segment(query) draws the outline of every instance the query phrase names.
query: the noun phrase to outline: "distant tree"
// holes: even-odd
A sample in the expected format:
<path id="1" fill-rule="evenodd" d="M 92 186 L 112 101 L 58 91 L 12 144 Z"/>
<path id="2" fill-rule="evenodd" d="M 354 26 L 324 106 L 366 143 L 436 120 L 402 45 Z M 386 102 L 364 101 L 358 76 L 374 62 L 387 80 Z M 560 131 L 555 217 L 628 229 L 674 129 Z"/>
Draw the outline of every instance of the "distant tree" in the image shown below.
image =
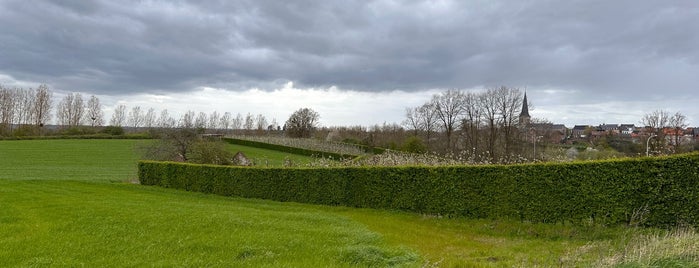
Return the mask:
<path id="1" fill-rule="evenodd" d="M 114 111 L 110 120 L 110 126 L 122 127 L 124 124 L 126 120 L 126 106 L 122 104 L 115 107 Z"/>
<path id="2" fill-rule="evenodd" d="M 673 133 L 673 140 L 672 145 L 674 154 L 681 152 L 681 146 L 683 139 L 683 134 L 685 129 L 688 125 L 686 116 L 680 113 L 681 112 L 677 112 L 669 118 L 668 123 L 668 127 L 672 129 Z"/>
<path id="3" fill-rule="evenodd" d="M 218 112 L 217 111 L 213 111 L 209 116 L 208 119 L 209 121 L 207 127 L 208 129 L 215 130 L 219 129 L 220 123 L 220 116 Z"/>
<path id="4" fill-rule="evenodd" d="M 254 122 L 254 118 L 252 114 L 248 113 L 245 118 L 244 125 L 244 129 L 248 131 L 252 130 L 253 129 L 255 125 Z"/>
<path id="5" fill-rule="evenodd" d="M 144 116 L 143 119 L 143 126 L 147 128 L 151 128 L 155 126 L 156 124 L 156 114 L 155 109 L 151 107 L 148 110 Z"/>
<path id="6" fill-rule="evenodd" d="M 645 114 L 641 120 L 641 122 L 645 127 L 647 132 L 649 132 L 648 135 L 655 135 L 656 137 L 650 140 L 649 146 L 651 147 L 650 151 L 656 152 L 664 150 L 666 142 L 665 135 L 663 129 L 669 125 L 670 117 L 669 111 L 661 110 L 655 110 L 655 111 Z"/>
<path id="7" fill-rule="evenodd" d="M 202 130 L 206 129 L 207 127 L 208 120 L 207 119 L 207 114 L 203 112 L 199 112 L 195 120 L 195 128 Z"/>
<path id="8" fill-rule="evenodd" d="M 11 134 L 11 128 L 14 123 L 15 101 L 14 94 L 12 90 L 8 88 L 5 88 L 0 85 L 0 134 Z"/>
<path id="9" fill-rule="evenodd" d="M 286 127 L 286 132 L 288 136 L 293 137 L 301 137 L 306 138 L 311 137 L 312 133 L 317 126 L 320 116 L 318 113 L 311 109 L 307 108 L 301 108 L 293 113 L 285 123 Z"/>
<path id="10" fill-rule="evenodd" d="M 175 127 L 176 123 L 175 119 L 170 116 L 168 111 L 169 110 L 165 109 L 161 111 L 160 115 L 157 120 L 157 126 L 160 128 L 170 128 Z"/>
<path id="11" fill-rule="evenodd" d="M 463 114 L 464 108 L 464 98 L 465 96 L 463 92 L 456 90 L 448 90 L 448 91 L 434 95 L 432 99 L 431 104 L 437 118 L 441 123 L 446 135 L 447 143 L 447 147 L 450 151 L 454 149 L 454 145 L 452 141 L 452 136 Z"/>
<path id="12" fill-rule="evenodd" d="M 220 120 L 219 125 L 224 131 L 228 131 L 231 126 L 232 116 L 230 112 L 226 112 L 221 116 Z"/>
<path id="13" fill-rule="evenodd" d="M 268 125 L 268 122 L 265 116 L 261 114 L 258 114 L 255 121 L 256 121 L 256 128 L 258 132 L 262 132 L 267 129 Z"/>
<path id="14" fill-rule="evenodd" d="M 195 116 L 195 112 L 190 110 L 185 113 L 180 120 L 179 125 L 180 128 L 194 128 L 195 124 L 194 125 Z"/>
<path id="15" fill-rule="evenodd" d="M 231 121 L 231 128 L 235 130 L 238 130 L 242 128 L 243 124 L 243 118 L 241 114 L 239 113 L 237 113 L 235 118 Z"/>
<path id="16" fill-rule="evenodd" d="M 57 119 L 60 125 L 74 127 L 79 126 L 81 122 L 85 110 L 85 106 L 83 102 L 82 97 L 79 93 L 73 93 L 65 96 L 59 103 L 57 107 Z"/>
<path id="17" fill-rule="evenodd" d="M 128 123 L 131 127 L 136 128 L 141 127 L 144 119 L 142 110 L 140 106 L 133 106 L 128 115 Z"/>
<path id="18" fill-rule="evenodd" d="M 43 84 L 38 87 L 36 91 L 36 95 L 34 99 L 35 102 L 33 106 L 34 122 L 36 126 L 43 127 L 51 118 L 52 98 L 52 94 L 49 90 L 48 85 Z"/>
<path id="19" fill-rule="evenodd" d="M 99 100 L 96 96 L 92 95 L 88 101 L 86 107 L 85 120 L 93 127 L 98 126 L 102 126 L 104 122 L 104 117 L 102 109 L 102 105 L 101 105 Z"/>

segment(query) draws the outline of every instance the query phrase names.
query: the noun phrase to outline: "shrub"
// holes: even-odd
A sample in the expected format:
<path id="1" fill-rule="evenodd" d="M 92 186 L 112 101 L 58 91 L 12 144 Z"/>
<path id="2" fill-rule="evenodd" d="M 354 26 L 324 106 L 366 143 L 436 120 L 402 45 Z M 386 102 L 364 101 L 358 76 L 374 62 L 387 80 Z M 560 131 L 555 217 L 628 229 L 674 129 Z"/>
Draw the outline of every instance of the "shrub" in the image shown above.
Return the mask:
<path id="1" fill-rule="evenodd" d="M 289 168 L 244 168 L 153 162 L 139 162 L 139 177 L 144 184 L 226 195 L 320 204 L 387 209 L 397 209 L 421 213 L 482 218 L 512 218 L 524 221 L 559 223 L 636 224 L 644 226 L 670 227 L 683 223 L 699 227 L 699 154 L 658 158 L 646 158 L 553 164 L 427 167 L 423 166 L 403 167 Z"/>

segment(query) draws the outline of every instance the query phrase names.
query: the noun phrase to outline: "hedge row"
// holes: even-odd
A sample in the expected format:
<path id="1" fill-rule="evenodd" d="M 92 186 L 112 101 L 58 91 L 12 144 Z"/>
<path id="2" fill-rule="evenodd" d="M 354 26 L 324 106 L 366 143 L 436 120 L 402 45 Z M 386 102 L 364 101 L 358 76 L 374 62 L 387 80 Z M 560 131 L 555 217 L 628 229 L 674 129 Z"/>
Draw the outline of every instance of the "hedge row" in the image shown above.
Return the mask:
<path id="1" fill-rule="evenodd" d="M 356 155 L 327 152 L 306 149 L 275 144 L 253 141 L 240 139 L 228 138 L 224 138 L 223 140 L 231 144 L 253 147 L 278 151 L 294 154 L 321 158 L 344 159 L 352 159 L 357 157 Z"/>
<path id="2" fill-rule="evenodd" d="M 307 203 L 386 209 L 397 209 L 421 213 L 482 218 L 505 218 L 548 223 L 583 223 L 591 220 L 599 224 L 637 223 L 644 226 L 667 227 L 683 224 L 699 226 L 699 154 L 658 158 L 647 158 L 592 162 L 498 166 L 418 167 L 359 167 L 307 169 L 226 167 L 163 162 L 139 162 L 139 177 L 142 184 L 160 186 L 215 194 Z"/>

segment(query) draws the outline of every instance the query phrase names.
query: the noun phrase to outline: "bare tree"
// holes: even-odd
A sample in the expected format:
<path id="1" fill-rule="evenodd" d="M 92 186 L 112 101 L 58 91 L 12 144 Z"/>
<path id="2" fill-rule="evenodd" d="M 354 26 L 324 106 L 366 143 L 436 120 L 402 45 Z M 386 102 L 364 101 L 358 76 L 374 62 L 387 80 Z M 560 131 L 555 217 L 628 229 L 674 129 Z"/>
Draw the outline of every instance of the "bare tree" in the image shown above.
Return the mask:
<path id="1" fill-rule="evenodd" d="M 128 123 L 131 127 L 136 128 L 141 127 L 143 122 L 143 113 L 140 106 L 134 106 L 130 111 L 128 117 Z"/>
<path id="2" fill-rule="evenodd" d="M 86 110 L 86 119 L 92 127 L 98 126 L 102 126 L 104 123 L 104 117 L 100 100 L 96 96 L 92 95 L 87 103 Z"/>
<path id="3" fill-rule="evenodd" d="M 150 107 L 146 113 L 143 118 L 143 123 L 144 127 L 149 128 L 153 128 L 156 124 L 156 113 L 154 108 Z"/>
<path id="4" fill-rule="evenodd" d="M 5 132 L 11 132 L 12 125 L 14 124 L 15 100 L 13 92 L 11 89 L 0 86 L 0 130 L 3 130 L 0 133 Z"/>
<path id="5" fill-rule="evenodd" d="M 190 110 L 184 114 L 180 120 L 179 125 L 180 128 L 194 128 L 195 112 Z"/>
<path id="6" fill-rule="evenodd" d="M 443 128 L 447 139 L 447 147 L 449 150 L 453 150 L 452 135 L 463 114 L 464 106 L 464 96 L 463 92 L 456 90 L 448 90 L 448 91 L 434 95 L 431 102 L 436 114 L 437 119 L 441 122 Z"/>
<path id="7" fill-rule="evenodd" d="M 254 127 L 254 118 L 252 114 L 248 113 L 245 118 L 244 125 L 245 130 L 249 131 L 253 129 Z"/>
<path id="8" fill-rule="evenodd" d="M 258 131 L 259 132 L 265 131 L 268 125 L 268 122 L 265 116 L 261 114 L 258 114 L 256 117 L 256 128 Z"/>
<path id="9" fill-rule="evenodd" d="M 686 116 L 680 113 L 681 112 L 677 112 L 669 118 L 668 123 L 668 127 L 672 129 L 673 139 L 672 145 L 674 153 L 678 153 L 681 152 L 681 145 L 684 133 L 684 129 L 688 126 Z"/>
<path id="10" fill-rule="evenodd" d="M 518 139 L 517 133 L 518 133 L 516 128 L 519 121 L 518 116 L 521 110 L 523 98 L 522 92 L 518 89 L 503 86 L 495 90 L 497 102 L 497 108 L 500 118 L 500 129 L 503 135 L 502 137 L 504 144 L 504 156 L 507 162 L 512 155 L 514 145 Z"/>
<path id="11" fill-rule="evenodd" d="M 170 128 L 175 127 L 176 123 L 175 119 L 170 116 L 168 111 L 169 110 L 166 109 L 162 110 L 158 119 L 157 126 L 160 128 Z"/>
<path id="12" fill-rule="evenodd" d="M 208 119 L 208 123 L 207 128 L 213 130 L 215 130 L 219 129 L 220 117 L 219 113 L 217 111 L 213 111 L 209 116 Z"/>
<path id="13" fill-rule="evenodd" d="M 312 132 L 314 131 L 317 126 L 320 115 L 312 109 L 307 108 L 303 108 L 294 112 L 285 123 L 286 128 L 285 129 L 287 134 L 291 137 L 302 137 L 306 138 L 311 137 Z"/>
<path id="14" fill-rule="evenodd" d="M 19 125 L 22 126 L 32 123 L 33 119 L 33 109 L 35 94 L 34 90 L 32 89 L 25 90 L 25 89 L 18 88 L 14 90 L 14 107 L 15 113 L 14 111 L 15 118 L 14 122 Z"/>
<path id="15" fill-rule="evenodd" d="M 202 112 L 199 112 L 195 120 L 195 122 L 194 124 L 196 128 L 202 130 L 206 129 L 207 125 L 207 117 L 206 113 Z"/>
<path id="16" fill-rule="evenodd" d="M 110 123 L 111 126 L 119 127 L 123 126 L 126 120 L 126 106 L 122 104 L 117 106 L 116 106 L 111 118 Z"/>
<path id="17" fill-rule="evenodd" d="M 74 127 L 80 125 L 85 110 L 85 106 L 83 102 L 82 97 L 79 93 L 73 93 L 65 96 L 59 103 L 57 107 L 57 119 L 60 125 Z"/>
<path id="18" fill-rule="evenodd" d="M 242 128 L 243 124 L 243 118 L 241 114 L 239 113 L 237 113 L 235 118 L 231 121 L 231 128 L 234 130 L 238 130 Z"/>
<path id="19" fill-rule="evenodd" d="M 408 128 L 409 130 L 413 130 L 413 134 L 414 136 L 418 136 L 419 132 L 421 131 L 423 127 L 420 121 L 420 110 L 419 112 L 420 107 L 415 107 L 411 108 L 406 108 L 406 120 L 404 120 L 402 124 Z"/>
<path id="20" fill-rule="evenodd" d="M 497 93 L 495 89 L 490 89 L 485 92 L 479 95 L 479 106 L 482 109 L 481 114 L 487 128 L 486 144 L 486 148 L 488 152 L 491 159 L 494 160 L 496 159 L 496 146 L 498 138 L 498 127 L 500 124 L 500 118 L 498 115 L 498 98 Z"/>
<path id="21" fill-rule="evenodd" d="M 37 89 L 36 94 L 34 99 L 35 103 L 33 106 L 34 122 L 36 126 L 42 127 L 51 119 L 50 113 L 52 105 L 52 94 L 49 90 L 48 86 L 42 83 Z"/>
<path id="22" fill-rule="evenodd" d="M 650 139 L 651 134 L 656 136 L 649 145 L 654 152 L 661 151 L 666 143 L 665 138 L 664 128 L 668 126 L 670 119 L 670 115 L 668 111 L 662 110 L 656 110 L 652 112 L 645 114 L 641 120 L 641 122 L 645 127 Z"/>
<path id="23" fill-rule="evenodd" d="M 465 146 L 472 154 L 478 154 L 479 146 L 479 133 L 482 117 L 482 111 L 480 106 L 479 97 L 476 93 L 469 92 L 464 95 L 464 116 L 462 124 L 462 135 L 464 136 Z"/>
<path id="24" fill-rule="evenodd" d="M 224 131 L 228 131 L 231 125 L 232 116 L 230 112 L 226 112 L 221 116 L 219 125 Z"/>

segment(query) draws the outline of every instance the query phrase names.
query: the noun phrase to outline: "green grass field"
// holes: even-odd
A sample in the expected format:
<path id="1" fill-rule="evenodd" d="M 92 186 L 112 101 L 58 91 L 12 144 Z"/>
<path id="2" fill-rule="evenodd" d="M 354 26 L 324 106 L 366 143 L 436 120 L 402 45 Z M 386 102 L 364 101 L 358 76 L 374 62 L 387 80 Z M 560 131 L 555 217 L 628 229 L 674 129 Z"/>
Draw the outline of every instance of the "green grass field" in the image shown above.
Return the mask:
<path id="1" fill-rule="evenodd" d="M 604 266 L 635 267 L 663 267 L 656 264 L 680 264 L 674 267 L 695 267 L 699 236 L 692 233 L 676 243 L 683 249 L 655 257 L 649 261 L 626 260 L 626 252 L 638 246 L 643 251 L 653 238 L 668 241 L 663 231 L 616 227 L 551 225 L 489 220 L 450 219 L 400 212 L 311 205 L 208 195 L 127 183 L 135 177 L 137 156 L 134 151 L 140 141 L 122 140 L 52 140 L 48 141 L 0 141 L 0 267 L 71 266 L 103 267 L 116 266 L 275 267 L 473 267 L 578 267 L 601 266 L 600 260 L 610 260 Z"/>
<path id="2" fill-rule="evenodd" d="M 230 144 L 226 143 L 226 148 L 233 153 L 242 152 L 249 158 L 255 162 L 257 166 L 268 166 L 277 167 L 284 166 L 284 161 L 290 161 L 297 166 L 306 164 L 315 160 L 314 158 L 306 156 L 292 154 L 271 150 L 252 147 Z"/>

